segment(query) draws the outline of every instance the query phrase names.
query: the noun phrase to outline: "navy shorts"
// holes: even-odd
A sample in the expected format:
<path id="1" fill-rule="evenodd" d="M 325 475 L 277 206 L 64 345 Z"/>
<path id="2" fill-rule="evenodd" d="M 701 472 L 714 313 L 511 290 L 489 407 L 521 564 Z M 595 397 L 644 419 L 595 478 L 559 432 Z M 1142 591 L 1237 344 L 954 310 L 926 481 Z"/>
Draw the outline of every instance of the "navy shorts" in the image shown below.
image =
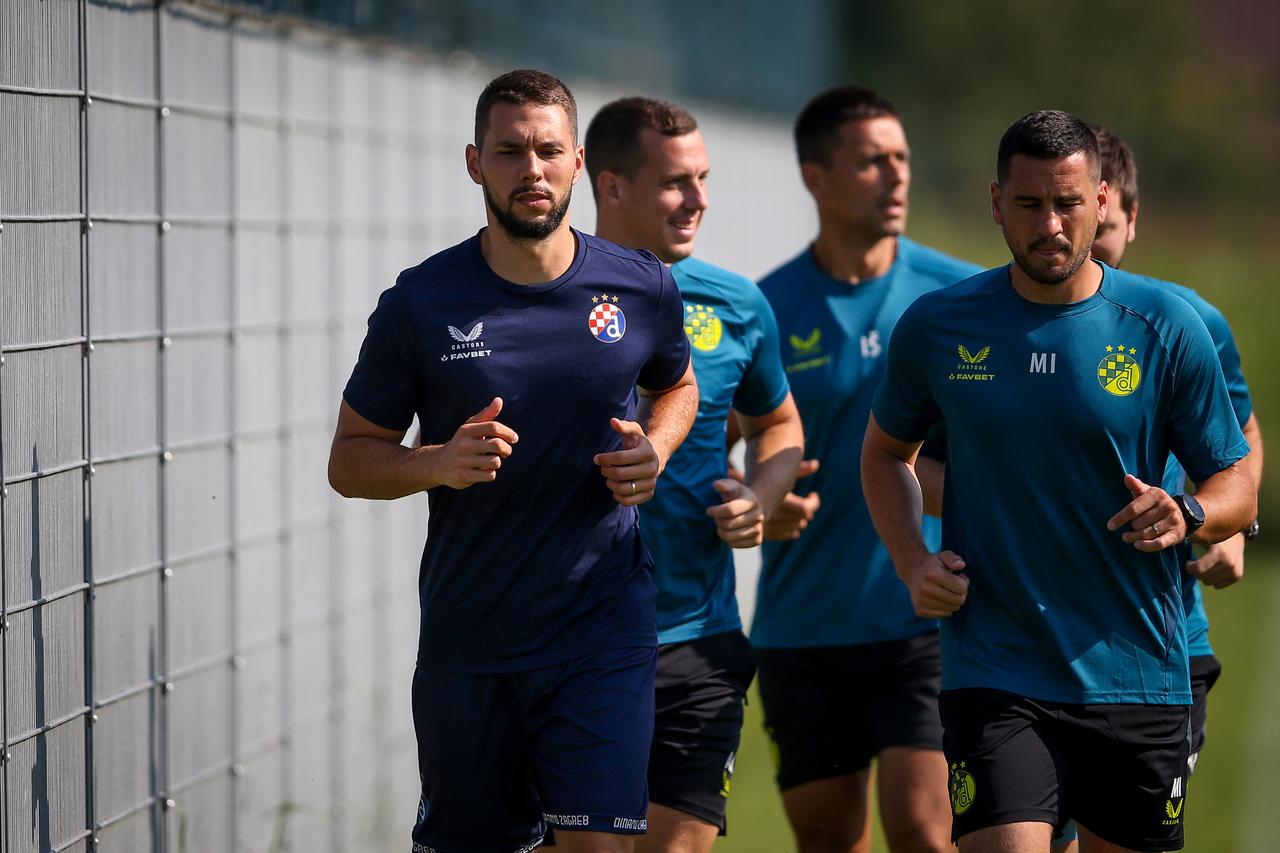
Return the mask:
<path id="1" fill-rule="evenodd" d="M 774 744 L 778 787 L 784 791 L 802 784 L 864 771 L 878 754 L 891 746 L 942 750 L 942 729 L 938 708 L 941 662 L 938 633 L 932 631 L 902 640 L 847 646 L 755 650 L 766 729 Z"/>
<path id="2" fill-rule="evenodd" d="M 945 729 L 945 750 L 950 769 L 949 789 L 953 811 L 953 839 L 996 825 L 1027 821 L 1049 823 L 1059 836 L 1071 817 L 1110 843 L 1138 851 L 1174 851 L 1183 847 L 1183 810 L 1189 773 L 1190 705 L 1078 704 L 1041 701 L 995 690 L 971 688 L 944 691 L 939 704 Z"/>
<path id="3" fill-rule="evenodd" d="M 718 827 L 724 835 L 726 807 L 743 721 L 747 690 L 756 671 L 749 642 L 739 629 L 680 643 L 665 644 L 659 647 L 656 698 L 655 730 L 649 766 L 650 802 L 674 809 Z"/>
<path id="4" fill-rule="evenodd" d="M 413 837 L 415 853 L 508 853 L 531 850 L 543 842 L 548 830 L 641 834 L 647 829 L 647 764 L 653 731 L 656 648 L 647 647 L 604 651 L 535 670 L 506 674 L 457 674 L 416 669 L 413 684 L 413 708 L 422 790 Z"/>

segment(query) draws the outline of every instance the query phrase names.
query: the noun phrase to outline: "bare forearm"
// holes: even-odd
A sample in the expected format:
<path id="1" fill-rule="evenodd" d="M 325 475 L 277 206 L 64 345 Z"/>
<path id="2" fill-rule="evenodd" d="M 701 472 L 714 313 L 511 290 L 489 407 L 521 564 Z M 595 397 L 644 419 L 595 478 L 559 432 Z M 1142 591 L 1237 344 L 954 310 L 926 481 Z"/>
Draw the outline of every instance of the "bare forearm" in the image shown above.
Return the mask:
<path id="1" fill-rule="evenodd" d="M 1206 545 L 1222 541 L 1234 535 L 1253 521 L 1257 514 L 1257 496 L 1256 489 L 1243 461 L 1213 475 L 1200 484 L 1195 496 L 1205 513 L 1205 524 L 1191 536 L 1193 541 Z"/>
<path id="2" fill-rule="evenodd" d="M 773 514 L 795 482 L 797 468 L 803 456 L 803 432 L 798 416 L 769 426 L 748 440 L 746 456 L 746 481 L 759 500 L 762 512 L 766 518 Z"/>
<path id="3" fill-rule="evenodd" d="M 659 456 L 661 470 L 687 435 L 696 417 L 698 404 L 698 390 L 694 383 L 678 386 L 660 394 L 640 394 L 637 410 L 637 418 L 650 442 Z"/>
<path id="4" fill-rule="evenodd" d="M 946 466 L 943 462 L 918 454 L 914 467 L 916 477 L 922 493 L 924 513 L 931 516 L 940 516 L 943 499 L 943 490 Z"/>
<path id="5" fill-rule="evenodd" d="M 1256 490 L 1260 491 L 1263 477 L 1263 439 L 1259 424 L 1255 415 L 1251 415 L 1242 430 L 1250 447 L 1250 453 L 1242 462 L 1246 467 Z"/>
<path id="6" fill-rule="evenodd" d="M 861 463 L 862 486 L 869 512 L 878 535 L 885 544 L 899 574 L 928 553 L 921 530 L 923 502 L 920 486 L 910 464 L 867 441 L 863 447 Z"/>
<path id="7" fill-rule="evenodd" d="M 336 438 L 331 451 L 328 472 L 330 485 L 344 497 L 389 500 L 416 493 L 438 485 L 432 474 L 431 458 L 438 446 L 407 448 L 397 443 L 378 438 L 362 436 Z"/>

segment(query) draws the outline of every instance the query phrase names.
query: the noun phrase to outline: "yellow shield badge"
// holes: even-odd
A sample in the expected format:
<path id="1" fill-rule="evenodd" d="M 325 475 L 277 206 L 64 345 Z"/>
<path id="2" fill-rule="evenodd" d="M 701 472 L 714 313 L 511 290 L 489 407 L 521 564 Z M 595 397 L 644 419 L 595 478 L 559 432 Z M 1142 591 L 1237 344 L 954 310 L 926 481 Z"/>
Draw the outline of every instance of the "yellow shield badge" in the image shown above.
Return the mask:
<path id="1" fill-rule="evenodd" d="M 1134 357 L 1137 353 L 1135 348 L 1127 348 L 1123 345 L 1115 346 L 1107 345 L 1107 353 L 1098 364 L 1097 377 L 1100 384 L 1109 394 L 1120 397 L 1128 396 L 1138 389 L 1142 376 L 1141 366 Z"/>
<path id="2" fill-rule="evenodd" d="M 716 316 L 714 307 L 700 304 L 685 304 L 685 322 L 684 329 L 693 347 L 701 351 L 708 352 L 717 348 L 722 338 L 722 321 Z"/>

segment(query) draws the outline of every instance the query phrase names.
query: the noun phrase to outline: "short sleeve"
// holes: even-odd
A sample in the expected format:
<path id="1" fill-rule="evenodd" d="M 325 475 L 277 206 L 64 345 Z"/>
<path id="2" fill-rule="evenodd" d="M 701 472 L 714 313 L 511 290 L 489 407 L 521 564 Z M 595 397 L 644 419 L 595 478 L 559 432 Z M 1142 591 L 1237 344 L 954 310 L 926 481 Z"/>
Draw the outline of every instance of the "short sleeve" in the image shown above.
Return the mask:
<path id="1" fill-rule="evenodd" d="M 690 347 L 683 325 L 683 305 L 678 288 L 668 268 L 659 263 L 660 284 L 654 330 L 652 338 L 653 352 L 642 368 L 637 379 L 637 386 L 648 390 L 659 391 L 671 388 L 684 376 L 690 361 Z"/>
<path id="2" fill-rule="evenodd" d="M 1213 340 L 1204 324 L 1188 319 L 1181 332 L 1173 340 L 1173 388 L 1167 430 L 1168 446 L 1194 482 L 1200 482 L 1230 466 L 1244 457 L 1249 450 L 1232 406 Z"/>
<path id="3" fill-rule="evenodd" d="M 1253 412 L 1250 392 L 1242 370 L 1241 357 L 1232 332 L 1226 319 L 1218 309 L 1206 301 L 1201 316 L 1212 338 L 1237 422 L 1242 426 L 1248 421 Z"/>
<path id="4" fill-rule="evenodd" d="M 344 390 L 344 400 L 360 415 L 375 424 L 386 429 L 402 431 L 410 426 L 424 392 L 410 327 L 412 319 L 402 278 L 397 285 L 383 292 L 374 311 L 369 317 L 367 333 L 361 347 L 358 360 Z"/>
<path id="5" fill-rule="evenodd" d="M 751 323 L 754 328 L 754 343 L 749 364 L 735 392 L 733 406 L 736 410 L 750 417 L 758 417 L 772 412 L 785 401 L 790 389 L 786 374 L 782 364 L 777 323 L 771 307 L 758 288 L 752 285 L 749 308 L 752 312 Z"/>
<path id="6" fill-rule="evenodd" d="M 945 421 L 940 421 L 930 430 L 919 451 L 920 455 L 943 464 L 947 463 L 948 446 Z"/>
<path id="7" fill-rule="evenodd" d="M 892 437 L 905 442 L 922 442 L 941 418 L 941 411 L 932 393 L 928 380 L 928 354 L 931 347 L 919 344 L 929 339 L 920 332 L 922 321 L 920 299 L 902 315 L 890 338 L 886 371 L 873 403 L 872 412 L 880 428 Z"/>

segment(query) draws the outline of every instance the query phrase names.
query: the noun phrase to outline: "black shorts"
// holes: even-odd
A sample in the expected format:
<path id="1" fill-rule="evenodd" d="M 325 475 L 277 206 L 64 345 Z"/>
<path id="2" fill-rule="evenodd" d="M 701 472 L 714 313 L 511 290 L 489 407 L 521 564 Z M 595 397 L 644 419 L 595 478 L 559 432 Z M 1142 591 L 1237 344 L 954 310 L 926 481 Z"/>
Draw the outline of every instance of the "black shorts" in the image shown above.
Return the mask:
<path id="1" fill-rule="evenodd" d="M 945 730 L 945 751 L 950 769 L 949 786 L 953 811 L 953 840 L 991 826 L 1025 821 L 1046 822 L 1060 832 L 1072 818 L 1106 841 L 1138 851 L 1173 851 L 1183 847 L 1183 809 L 1188 773 L 1190 706 L 1123 704 L 1073 704 L 1039 701 L 995 690 L 965 689 L 944 691 L 939 702 Z"/>
<path id="2" fill-rule="evenodd" d="M 649 802 L 684 812 L 718 827 L 725 835 L 725 813 L 736 754 L 739 746 L 747 691 L 756 671 L 750 644 L 740 629 L 685 642 L 660 645 L 657 659 L 655 726 L 649 762 Z"/>
<path id="3" fill-rule="evenodd" d="M 911 747 L 942 750 L 942 731 L 938 710 L 941 662 L 938 635 L 933 631 L 903 640 L 851 646 L 756 650 L 766 729 L 775 745 L 777 784 L 782 791 L 813 781 L 859 772 L 869 767 L 873 758 L 888 747 Z"/>
<path id="4" fill-rule="evenodd" d="M 1207 714 L 1207 695 L 1221 675 L 1222 669 L 1220 663 L 1213 654 L 1190 657 L 1190 675 L 1193 698 L 1191 717 L 1191 757 L 1189 763 L 1190 770 L 1194 772 L 1199 753 L 1204 744 Z"/>

